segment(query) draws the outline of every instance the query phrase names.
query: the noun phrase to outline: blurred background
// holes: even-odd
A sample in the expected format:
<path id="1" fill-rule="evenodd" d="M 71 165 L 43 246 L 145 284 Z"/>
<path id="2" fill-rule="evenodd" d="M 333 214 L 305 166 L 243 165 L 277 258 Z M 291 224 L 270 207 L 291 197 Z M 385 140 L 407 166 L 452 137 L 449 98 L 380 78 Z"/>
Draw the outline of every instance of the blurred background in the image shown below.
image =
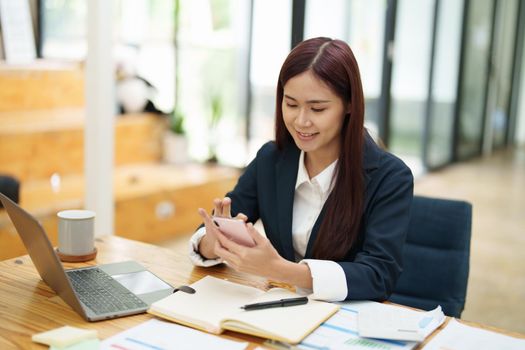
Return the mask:
<path id="1" fill-rule="evenodd" d="M 189 236 L 199 222 L 196 207 L 210 208 L 211 200 L 231 190 L 241 171 L 262 144 L 273 138 L 276 81 L 282 62 L 294 44 L 311 37 L 326 36 L 347 41 L 358 59 L 366 98 L 366 125 L 392 152 L 404 160 L 416 175 L 415 194 L 468 201 L 474 205 L 469 284 L 463 318 L 525 333 L 525 259 L 521 252 L 525 245 L 525 72 L 522 68 L 525 16 L 525 3 L 516 0 L 52 0 L 0 1 L 0 175 L 21 204 L 41 221 L 55 244 L 57 210 L 87 207 L 97 210 L 98 234 L 113 234 L 184 250 Z M 26 253 L 5 213 L 0 211 L 0 259 L 6 259 Z M 109 208 L 97 207 L 96 199 L 108 195 Z M 106 159 L 110 167 L 101 166 L 98 159 Z"/>

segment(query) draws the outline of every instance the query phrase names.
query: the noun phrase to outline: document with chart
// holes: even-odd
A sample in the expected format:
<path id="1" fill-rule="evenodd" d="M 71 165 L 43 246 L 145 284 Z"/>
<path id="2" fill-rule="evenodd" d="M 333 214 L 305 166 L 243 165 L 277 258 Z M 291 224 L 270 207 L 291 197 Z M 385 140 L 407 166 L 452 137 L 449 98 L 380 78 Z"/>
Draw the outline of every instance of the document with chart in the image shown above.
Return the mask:
<path id="1" fill-rule="evenodd" d="M 350 302 L 338 303 L 341 307 L 338 312 L 322 324 L 299 344 L 296 346 L 300 349 L 309 350 L 315 349 L 334 350 L 368 350 L 372 349 L 379 350 L 410 350 L 416 347 L 420 343 L 417 341 L 408 341 L 388 339 L 381 339 L 369 338 L 360 336 L 358 324 L 360 311 L 366 313 L 373 309 L 382 313 L 391 313 L 393 308 L 408 309 L 397 306 L 367 301 L 361 302 Z M 442 323 L 441 316 L 437 313 L 435 313 L 439 316 L 437 322 L 427 322 L 425 325 L 425 334 L 429 334 L 434 330 Z M 279 344 L 271 344 L 268 341 L 266 344 L 272 347 L 279 348 Z M 428 314 L 425 312 L 418 312 L 421 315 Z"/>
<path id="2" fill-rule="evenodd" d="M 418 311 L 399 306 L 373 302 L 371 302 L 360 308 L 358 320 L 358 332 L 361 337 L 386 339 L 412 341 L 422 341 L 439 326 L 444 322 L 445 316 L 440 306 L 430 311 Z"/>

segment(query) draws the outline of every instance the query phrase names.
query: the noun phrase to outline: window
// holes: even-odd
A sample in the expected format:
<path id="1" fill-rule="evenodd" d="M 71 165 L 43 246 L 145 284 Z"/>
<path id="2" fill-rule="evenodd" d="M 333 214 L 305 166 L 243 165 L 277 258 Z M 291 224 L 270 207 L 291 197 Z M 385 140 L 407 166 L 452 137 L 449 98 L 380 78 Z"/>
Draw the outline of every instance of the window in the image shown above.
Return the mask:
<path id="1" fill-rule="evenodd" d="M 173 110 L 174 96 L 174 73 L 173 24 L 174 8 L 173 1 L 165 0 L 135 0 L 131 2 L 123 0 L 113 0 L 113 8 L 114 30 L 112 34 L 114 39 L 114 57 L 116 67 L 124 68 L 130 74 L 135 73 L 149 81 L 159 92 L 152 98 L 158 108 L 167 112 Z M 43 5 L 43 45 L 42 53 L 43 57 L 53 59 L 84 60 L 86 55 L 87 43 L 86 23 L 87 13 L 87 5 L 85 0 L 44 0 Z"/>
<path id="2" fill-rule="evenodd" d="M 243 152 L 246 148 L 245 127 L 246 118 L 242 115 L 245 99 L 244 90 L 246 85 L 247 57 L 242 55 L 248 45 L 249 24 L 244 19 L 249 18 L 249 8 L 245 0 L 181 0 L 181 20 L 179 28 L 178 48 L 179 52 L 179 86 L 180 110 L 185 116 L 185 123 L 190 141 L 190 155 L 194 158 L 202 161 L 216 156 L 222 163 L 241 166 L 245 165 L 246 160 Z"/>
<path id="3" fill-rule="evenodd" d="M 85 58 L 87 45 L 86 38 L 86 27 L 87 5 L 84 0 L 71 0 L 67 1 L 55 0 L 45 0 L 43 3 L 43 36 L 42 55 L 46 58 L 52 58 L 81 60 Z"/>
<path id="4" fill-rule="evenodd" d="M 381 93 L 382 65 L 382 55 L 384 39 L 386 4 L 385 0 L 345 0 L 331 1 L 328 7 L 326 1 L 320 0 L 308 0 L 306 4 L 305 39 L 314 37 L 323 36 L 340 39 L 346 41 L 352 49 L 359 65 L 365 98 L 365 112 L 366 126 L 376 133 L 378 132 L 378 103 Z"/>

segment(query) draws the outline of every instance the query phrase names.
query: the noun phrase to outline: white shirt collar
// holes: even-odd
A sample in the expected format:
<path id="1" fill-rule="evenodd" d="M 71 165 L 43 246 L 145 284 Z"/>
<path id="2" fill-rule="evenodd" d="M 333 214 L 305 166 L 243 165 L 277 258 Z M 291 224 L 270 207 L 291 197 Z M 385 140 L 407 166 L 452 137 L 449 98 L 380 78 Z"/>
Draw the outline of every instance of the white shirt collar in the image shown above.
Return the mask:
<path id="1" fill-rule="evenodd" d="M 332 187 L 332 179 L 336 164 L 338 160 L 337 159 L 328 166 L 320 173 L 316 176 L 310 180 L 304 161 L 305 155 L 304 151 L 301 151 L 299 159 L 297 180 L 296 181 L 295 190 L 304 183 L 308 183 L 317 182 L 319 185 L 323 193 L 327 193 L 331 191 Z"/>

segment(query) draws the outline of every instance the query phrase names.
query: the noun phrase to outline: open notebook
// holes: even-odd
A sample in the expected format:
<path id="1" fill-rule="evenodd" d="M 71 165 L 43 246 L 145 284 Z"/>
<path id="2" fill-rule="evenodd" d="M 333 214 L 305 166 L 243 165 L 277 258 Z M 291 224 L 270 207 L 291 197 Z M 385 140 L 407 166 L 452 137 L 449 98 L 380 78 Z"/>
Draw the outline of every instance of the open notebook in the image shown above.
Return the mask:
<path id="1" fill-rule="evenodd" d="M 253 287 L 245 286 L 208 276 L 191 285 L 197 292 L 194 294 L 179 292 L 173 294 L 152 304 L 148 312 L 165 319 L 212 333 L 219 334 L 225 329 L 294 344 L 298 343 L 339 309 L 339 305 L 312 300 L 306 304 L 302 305 L 246 311 L 239 307 L 247 304 L 286 298 L 299 297 L 296 293 L 280 288 L 271 289 L 266 292 Z"/>

